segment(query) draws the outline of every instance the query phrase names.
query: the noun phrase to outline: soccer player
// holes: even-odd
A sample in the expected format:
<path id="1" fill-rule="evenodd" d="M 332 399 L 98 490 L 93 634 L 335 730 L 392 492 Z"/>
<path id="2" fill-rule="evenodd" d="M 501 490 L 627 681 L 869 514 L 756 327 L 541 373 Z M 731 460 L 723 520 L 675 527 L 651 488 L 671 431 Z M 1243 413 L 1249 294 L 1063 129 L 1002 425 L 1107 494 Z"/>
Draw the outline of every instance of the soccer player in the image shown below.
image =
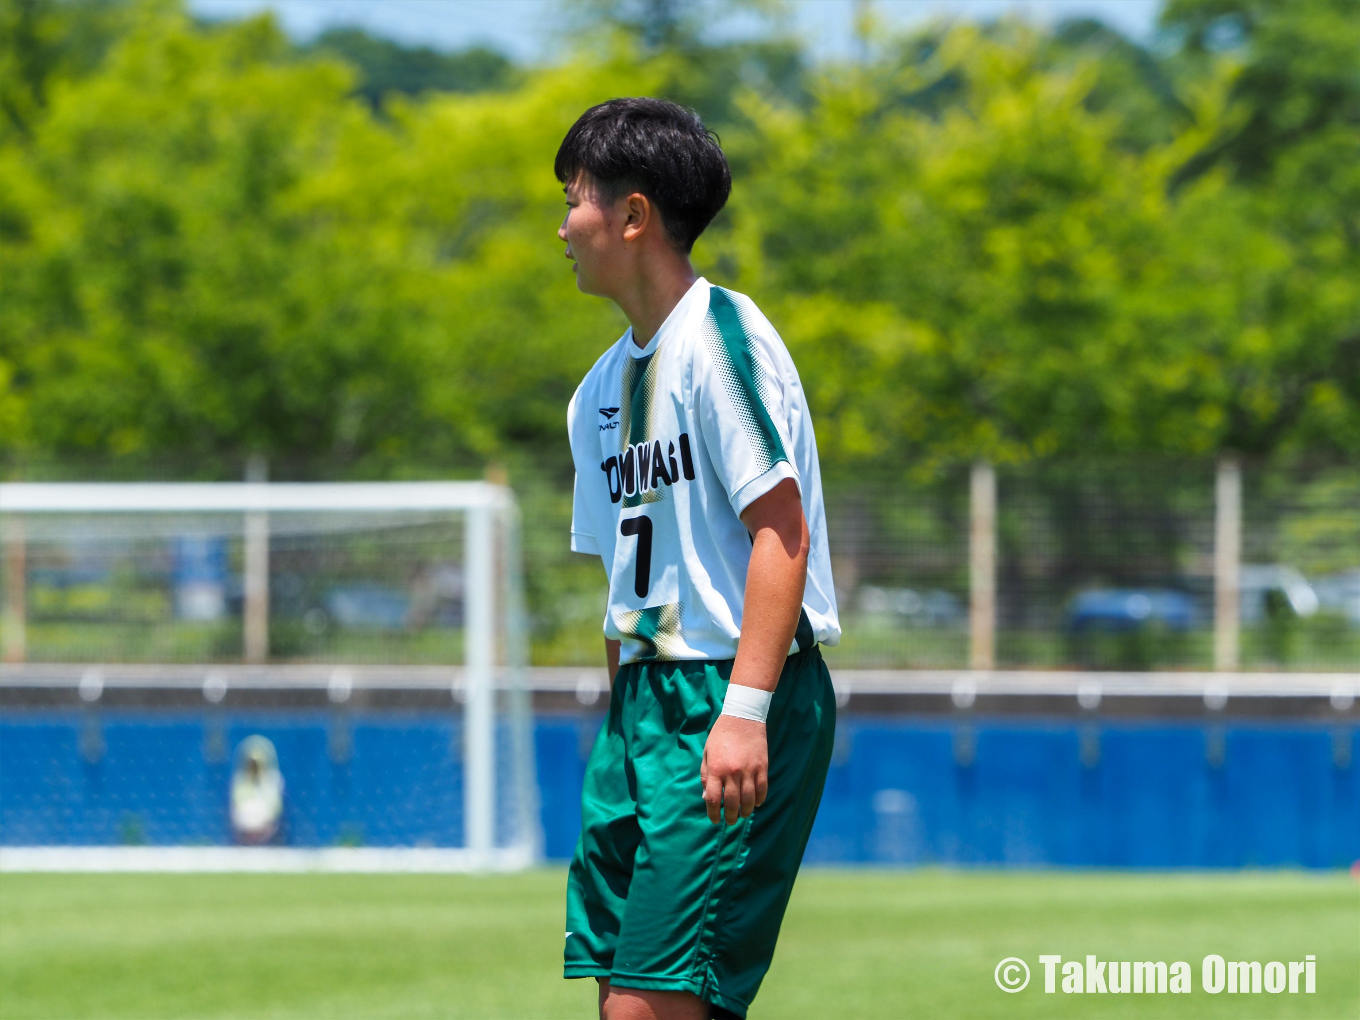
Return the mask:
<path id="1" fill-rule="evenodd" d="M 799 376 L 780 337 L 750 299 L 696 277 L 688 253 L 728 197 L 732 179 L 722 150 L 694 112 L 662 100 L 628 97 L 592 107 L 569 130 L 554 161 L 569 207 L 559 232 L 582 292 L 614 300 L 632 325 L 587 374 L 568 408 L 569 434 L 576 473 L 571 549 L 601 557 L 610 582 L 604 633 L 612 690 L 609 713 L 593 747 L 584 782 L 581 835 L 568 878 L 565 977 L 596 977 L 605 1020 L 743 1018 L 771 962 L 779 927 L 815 816 L 832 752 L 835 696 L 818 645 L 839 640 L 815 439 Z"/>

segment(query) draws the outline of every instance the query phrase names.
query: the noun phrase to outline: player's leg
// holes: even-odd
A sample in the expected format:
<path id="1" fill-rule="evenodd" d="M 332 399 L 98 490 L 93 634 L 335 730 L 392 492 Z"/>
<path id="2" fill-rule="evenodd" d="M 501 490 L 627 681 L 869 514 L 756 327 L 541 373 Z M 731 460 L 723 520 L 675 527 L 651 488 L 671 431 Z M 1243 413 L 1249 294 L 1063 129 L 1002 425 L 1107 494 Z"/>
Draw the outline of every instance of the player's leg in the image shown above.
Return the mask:
<path id="1" fill-rule="evenodd" d="M 592 749 L 583 788 L 582 834 L 569 872 L 565 972 L 568 977 L 596 976 L 598 983 L 598 1007 L 600 1016 L 609 1020 L 631 1020 L 635 1017 L 654 1017 L 658 1020 L 739 1020 L 738 1015 L 689 993 L 651 989 L 611 988 L 609 976 L 641 837 L 635 795 L 628 776 L 633 766 L 628 762 L 626 726 L 636 722 L 637 666 L 624 666 L 617 678 L 612 693 L 610 714 Z"/>
<path id="2" fill-rule="evenodd" d="M 600 1020 L 712 1020 L 713 1014 L 711 1006 L 692 993 L 659 991 L 624 988 L 611 989 L 609 979 L 600 979 Z"/>
<path id="3" fill-rule="evenodd" d="M 655 662 L 641 665 L 635 708 L 629 719 L 630 761 L 642 832 L 616 944 L 610 991 L 678 992 L 704 998 L 706 929 L 714 888 L 738 861 L 747 821 L 730 827 L 709 823 L 698 772 L 707 735 L 721 708 L 731 661 Z"/>
<path id="4" fill-rule="evenodd" d="M 593 746 L 584 777 L 582 804 L 582 829 L 568 874 L 564 976 L 568 978 L 606 978 L 611 970 L 620 923 L 631 880 L 640 833 L 636 815 L 637 807 L 627 775 L 626 740 L 622 730 L 624 707 L 629 698 L 628 667 L 622 667 L 613 688 L 609 714 Z"/>
<path id="5" fill-rule="evenodd" d="M 767 728 L 769 759 L 769 795 L 750 818 L 742 865 L 733 872 L 723 891 L 723 902 L 713 921 L 714 936 L 709 971 L 713 988 L 723 994 L 713 998 L 736 1010 L 753 999 L 773 958 L 777 937 L 819 806 L 834 744 L 836 711 L 834 688 L 818 648 L 789 657 L 771 705 Z"/>

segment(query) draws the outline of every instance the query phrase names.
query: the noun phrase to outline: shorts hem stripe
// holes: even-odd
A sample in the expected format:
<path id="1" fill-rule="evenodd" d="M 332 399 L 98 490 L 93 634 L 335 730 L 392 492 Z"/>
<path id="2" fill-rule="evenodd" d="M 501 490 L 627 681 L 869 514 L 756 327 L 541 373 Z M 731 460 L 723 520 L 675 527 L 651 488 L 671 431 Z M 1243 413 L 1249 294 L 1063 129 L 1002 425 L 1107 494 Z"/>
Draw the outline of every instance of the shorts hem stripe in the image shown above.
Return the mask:
<path id="1" fill-rule="evenodd" d="M 588 964 L 577 963 L 564 965 L 564 978 L 569 979 L 595 977 L 609 977 L 611 973 L 609 969 L 596 964 Z"/>
<path id="2" fill-rule="evenodd" d="M 683 977 L 660 977 L 652 975 L 639 975 L 620 972 L 609 973 L 611 986 L 625 987 L 645 990 L 690 992 L 697 995 L 702 991 L 702 983 Z"/>

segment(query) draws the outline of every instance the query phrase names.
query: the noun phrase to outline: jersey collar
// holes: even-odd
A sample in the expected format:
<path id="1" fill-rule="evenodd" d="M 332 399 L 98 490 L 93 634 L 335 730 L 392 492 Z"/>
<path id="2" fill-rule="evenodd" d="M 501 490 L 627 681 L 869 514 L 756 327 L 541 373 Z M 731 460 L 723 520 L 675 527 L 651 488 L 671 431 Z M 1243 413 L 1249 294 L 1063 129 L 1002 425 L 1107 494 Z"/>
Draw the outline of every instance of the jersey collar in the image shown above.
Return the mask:
<path id="1" fill-rule="evenodd" d="M 633 340 L 633 332 L 631 326 L 623 337 L 626 349 L 631 357 L 639 359 L 653 355 L 666 337 L 682 329 L 690 312 L 697 303 L 705 301 L 710 285 L 704 277 L 698 277 L 691 287 L 674 307 L 645 348 L 639 348 Z"/>

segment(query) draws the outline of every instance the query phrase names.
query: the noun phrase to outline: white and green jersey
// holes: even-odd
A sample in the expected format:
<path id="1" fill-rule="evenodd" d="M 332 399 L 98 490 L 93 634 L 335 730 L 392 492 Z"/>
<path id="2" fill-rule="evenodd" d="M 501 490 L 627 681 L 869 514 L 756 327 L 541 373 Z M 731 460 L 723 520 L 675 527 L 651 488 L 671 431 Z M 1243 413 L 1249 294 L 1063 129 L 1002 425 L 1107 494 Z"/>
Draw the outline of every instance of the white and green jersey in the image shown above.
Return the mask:
<path id="1" fill-rule="evenodd" d="M 745 582 L 753 542 L 738 515 L 786 477 L 798 483 L 811 540 L 802 616 L 791 653 L 817 642 L 834 645 L 840 635 L 831 571 L 815 436 L 797 371 L 780 337 L 750 299 L 698 279 L 645 348 L 637 347 L 630 330 L 591 368 L 573 398 L 567 415 L 576 474 L 571 538 L 573 551 L 600 555 L 610 578 L 604 636 L 622 641 L 621 663 L 643 660 L 727 659 L 734 658 L 741 630 Z"/>

